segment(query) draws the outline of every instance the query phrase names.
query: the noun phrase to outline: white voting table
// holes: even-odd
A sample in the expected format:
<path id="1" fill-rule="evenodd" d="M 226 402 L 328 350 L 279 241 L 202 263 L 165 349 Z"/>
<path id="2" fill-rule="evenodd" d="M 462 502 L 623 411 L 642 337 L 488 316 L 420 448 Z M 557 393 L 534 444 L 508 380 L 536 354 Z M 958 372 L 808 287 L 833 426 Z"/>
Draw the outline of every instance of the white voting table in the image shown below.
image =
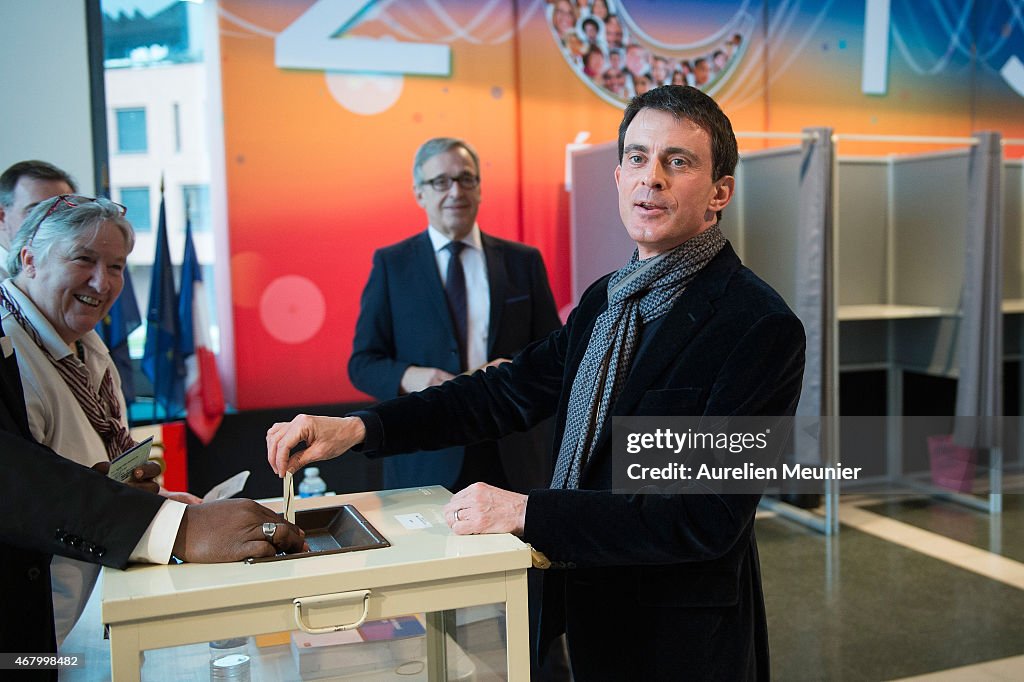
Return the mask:
<path id="1" fill-rule="evenodd" d="M 350 504 L 391 543 L 390 547 L 253 564 L 187 564 L 166 566 L 138 565 L 123 571 L 104 568 L 101 614 L 109 630 L 112 678 L 115 682 L 140 680 L 141 651 L 297 629 L 297 616 L 309 628 L 323 628 L 426 611 L 428 680 L 443 680 L 447 676 L 444 611 L 478 605 L 504 603 L 506 610 L 508 680 L 529 680 L 527 569 L 532 563 L 528 546 L 510 534 L 456 536 L 446 525 L 441 510 L 452 494 L 438 486 L 426 487 L 295 500 L 296 510 Z M 279 512 L 280 501 L 266 503 Z"/>

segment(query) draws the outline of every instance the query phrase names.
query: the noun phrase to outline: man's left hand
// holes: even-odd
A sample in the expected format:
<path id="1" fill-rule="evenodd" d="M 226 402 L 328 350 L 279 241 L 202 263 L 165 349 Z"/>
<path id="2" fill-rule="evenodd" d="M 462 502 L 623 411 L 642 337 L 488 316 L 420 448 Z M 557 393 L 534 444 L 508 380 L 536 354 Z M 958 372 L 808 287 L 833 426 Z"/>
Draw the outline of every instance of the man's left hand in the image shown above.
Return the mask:
<path id="1" fill-rule="evenodd" d="M 526 508 L 528 496 L 495 487 L 478 481 L 455 494 L 443 510 L 446 521 L 456 534 L 510 533 L 520 536 L 524 533 Z"/>

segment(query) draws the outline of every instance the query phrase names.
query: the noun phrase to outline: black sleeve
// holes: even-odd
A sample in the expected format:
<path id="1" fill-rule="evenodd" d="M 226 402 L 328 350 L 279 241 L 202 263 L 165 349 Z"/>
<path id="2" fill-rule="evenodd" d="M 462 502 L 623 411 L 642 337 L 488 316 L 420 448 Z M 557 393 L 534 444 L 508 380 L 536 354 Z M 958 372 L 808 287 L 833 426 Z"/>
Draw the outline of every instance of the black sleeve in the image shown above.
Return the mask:
<path id="1" fill-rule="evenodd" d="M 18 548 L 59 555 L 121 569 L 164 501 L 160 496 L 136 490 L 58 455 L 51 450 L 6 431 L 0 431 L 0 450 L 4 475 L 0 479 L 0 542 Z"/>
<path id="2" fill-rule="evenodd" d="M 378 404 L 368 409 L 379 421 L 381 431 L 380 446 L 374 451 L 368 447 L 363 451 L 370 456 L 387 455 L 470 444 L 499 438 L 514 432 L 524 431 L 555 414 L 563 382 L 563 373 L 568 329 L 564 327 L 528 346 L 507 363 L 468 375 L 461 375 L 440 385 Z"/>

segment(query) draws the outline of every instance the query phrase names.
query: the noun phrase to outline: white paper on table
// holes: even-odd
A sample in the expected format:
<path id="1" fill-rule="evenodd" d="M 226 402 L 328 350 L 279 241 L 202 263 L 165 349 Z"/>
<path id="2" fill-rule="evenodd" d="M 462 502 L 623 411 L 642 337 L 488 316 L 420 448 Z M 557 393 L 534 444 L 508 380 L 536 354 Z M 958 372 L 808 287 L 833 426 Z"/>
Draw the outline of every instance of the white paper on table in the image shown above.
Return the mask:
<path id="1" fill-rule="evenodd" d="M 244 470 L 213 487 L 203 498 L 204 502 L 229 498 L 242 491 L 251 471 Z"/>

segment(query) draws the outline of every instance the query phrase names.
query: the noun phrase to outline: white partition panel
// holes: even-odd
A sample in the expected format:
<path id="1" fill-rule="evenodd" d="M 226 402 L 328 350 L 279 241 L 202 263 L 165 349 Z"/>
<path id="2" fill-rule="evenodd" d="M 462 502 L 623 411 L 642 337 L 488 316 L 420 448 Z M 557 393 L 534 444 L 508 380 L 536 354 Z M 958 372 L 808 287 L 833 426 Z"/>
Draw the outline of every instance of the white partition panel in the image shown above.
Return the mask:
<path id="1" fill-rule="evenodd" d="M 725 210 L 722 221 L 723 233 L 734 242 L 741 241 L 740 255 L 746 265 L 779 292 L 791 307 L 795 307 L 797 271 L 796 267 L 799 184 L 801 149 L 797 146 L 743 153 L 739 161 L 734 203 Z"/>
<path id="2" fill-rule="evenodd" d="M 1003 191 L 1004 203 L 1002 224 L 1003 228 L 1003 286 L 1004 298 L 1008 302 L 1012 302 L 1024 311 L 1024 245 L 1024 214 L 1022 210 L 1024 179 L 1021 160 L 1004 161 L 1003 174 Z"/>
<path id="3" fill-rule="evenodd" d="M 963 148 L 954 151 L 894 158 L 891 168 L 891 227 L 893 231 L 893 285 L 891 303 L 910 305 L 937 306 L 946 310 L 955 310 L 959 304 L 964 275 L 964 247 L 966 238 L 968 175 L 968 152 Z"/>
<path id="4" fill-rule="evenodd" d="M 573 151 L 571 162 L 573 185 L 570 201 L 570 226 L 573 305 L 577 303 L 587 287 L 599 278 L 624 266 L 632 255 L 635 245 L 628 236 L 619 215 L 614 170 L 617 165 L 617 142 L 610 142 Z"/>
<path id="5" fill-rule="evenodd" d="M 842 157 L 838 160 L 837 175 L 835 179 L 838 206 L 836 215 L 840 282 L 837 294 L 839 306 L 876 306 L 891 303 L 888 289 L 889 247 L 889 162 L 885 159 Z"/>

